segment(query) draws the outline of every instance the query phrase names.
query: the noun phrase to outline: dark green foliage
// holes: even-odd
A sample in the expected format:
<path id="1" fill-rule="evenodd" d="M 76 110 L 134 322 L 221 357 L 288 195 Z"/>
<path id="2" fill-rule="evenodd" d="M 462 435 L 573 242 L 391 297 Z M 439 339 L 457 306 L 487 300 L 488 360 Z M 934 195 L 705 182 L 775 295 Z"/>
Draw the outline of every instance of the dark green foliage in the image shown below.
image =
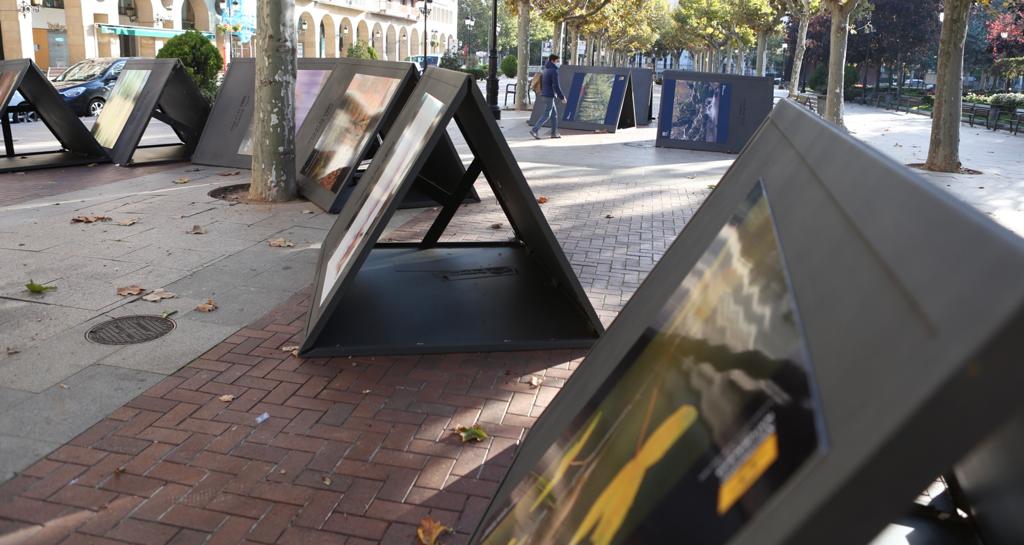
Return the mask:
<path id="1" fill-rule="evenodd" d="M 190 30 L 182 34 L 169 39 L 157 54 L 157 58 L 176 58 L 180 60 L 205 97 L 212 101 L 216 94 L 219 83 L 219 77 L 223 64 L 223 59 L 216 46 L 199 32 Z"/>
<path id="2" fill-rule="evenodd" d="M 445 69 L 458 70 L 460 69 L 462 64 L 457 56 L 449 52 L 443 55 L 440 60 L 440 67 Z"/>
<path id="3" fill-rule="evenodd" d="M 500 70 L 506 77 L 513 78 L 517 76 L 517 58 L 513 55 L 508 55 L 502 59 L 500 66 Z"/>
<path id="4" fill-rule="evenodd" d="M 807 80 L 807 86 L 817 92 L 824 94 L 827 92 L 828 80 L 828 65 L 823 63 L 816 66 L 815 70 L 810 75 Z"/>
<path id="5" fill-rule="evenodd" d="M 460 71 L 467 73 L 472 74 L 475 80 L 481 80 L 486 78 L 488 72 L 483 68 L 476 67 L 472 68 L 464 68 Z"/>
<path id="6" fill-rule="evenodd" d="M 347 57 L 355 59 L 376 60 L 379 58 L 377 53 L 373 47 L 362 41 L 359 41 L 348 48 Z"/>

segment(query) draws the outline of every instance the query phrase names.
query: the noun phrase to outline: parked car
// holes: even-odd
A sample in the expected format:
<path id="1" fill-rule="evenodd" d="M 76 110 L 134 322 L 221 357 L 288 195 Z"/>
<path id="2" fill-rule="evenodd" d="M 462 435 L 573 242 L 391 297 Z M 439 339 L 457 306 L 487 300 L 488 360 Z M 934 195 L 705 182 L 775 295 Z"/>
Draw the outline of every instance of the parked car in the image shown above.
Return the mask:
<path id="1" fill-rule="evenodd" d="M 95 58 L 82 61 L 73 65 L 66 70 L 53 81 L 54 86 L 61 94 L 68 105 L 80 116 L 96 116 L 101 112 L 110 93 L 128 58 Z"/>
<path id="2" fill-rule="evenodd" d="M 14 91 L 13 95 L 8 103 L 7 109 L 10 121 L 14 123 L 27 122 L 36 122 L 39 118 L 37 112 L 31 107 L 26 108 L 22 105 L 28 106 L 19 91 Z"/>
<path id="3" fill-rule="evenodd" d="M 416 64 L 422 73 L 423 55 L 415 55 L 404 58 L 406 62 L 410 62 Z M 427 65 L 436 67 L 440 65 L 441 55 L 431 54 L 427 56 Z"/>

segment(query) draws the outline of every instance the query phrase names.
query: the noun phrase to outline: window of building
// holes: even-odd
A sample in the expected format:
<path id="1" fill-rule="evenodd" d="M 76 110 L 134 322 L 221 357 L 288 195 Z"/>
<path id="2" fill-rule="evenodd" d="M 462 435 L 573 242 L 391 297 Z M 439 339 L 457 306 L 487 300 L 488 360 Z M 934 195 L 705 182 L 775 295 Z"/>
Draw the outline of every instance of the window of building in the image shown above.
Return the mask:
<path id="1" fill-rule="evenodd" d="M 61 9 L 64 9 L 64 0 L 42 0 L 42 7 Z"/>

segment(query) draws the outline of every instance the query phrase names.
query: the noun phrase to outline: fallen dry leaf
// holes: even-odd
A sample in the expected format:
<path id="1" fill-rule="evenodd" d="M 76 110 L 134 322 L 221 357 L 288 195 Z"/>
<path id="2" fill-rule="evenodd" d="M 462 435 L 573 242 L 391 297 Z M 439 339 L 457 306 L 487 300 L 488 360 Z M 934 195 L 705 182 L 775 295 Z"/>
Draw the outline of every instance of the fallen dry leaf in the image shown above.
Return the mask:
<path id="1" fill-rule="evenodd" d="M 162 318 L 166 319 L 173 315 L 177 313 L 177 310 L 167 310 L 169 311 L 164 311 L 161 315 Z"/>
<path id="2" fill-rule="evenodd" d="M 421 545 L 438 545 L 438 540 L 441 535 L 452 532 L 451 528 L 436 520 L 428 515 L 421 520 L 420 525 L 417 529 L 417 536 Z"/>
<path id="3" fill-rule="evenodd" d="M 236 170 L 234 171 L 227 171 L 218 173 L 218 176 L 234 176 L 240 174 L 240 171 Z"/>
<path id="4" fill-rule="evenodd" d="M 456 427 L 454 431 L 458 434 L 463 443 L 474 441 L 474 442 L 478 442 L 482 441 L 488 437 L 488 435 L 484 429 L 479 425 L 475 425 L 471 427 L 460 426 Z"/>
<path id="5" fill-rule="evenodd" d="M 312 210 L 303 210 L 302 213 L 305 214 L 313 214 L 316 213 Z"/>
<path id="6" fill-rule="evenodd" d="M 62 383 L 60 385 L 59 383 L 59 388 L 62 389 L 68 389 L 68 386 L 66 384 Z"/>
<path id="7" fill-rule="evenodd" d="M 292 247 L 296 244 L 284 238 L 277 238 L 275 239 L 270 239 L 267 244 L 271 247 Z"/>
<path id="8" fill-rule="evenodd" d="M 230 402 L 234 400 L 235 396 L 231 394 L 226 394 L 219 396 L 218 399 L 223 402 Z"/>
<path id="9" fill-rule="evenodd" d="M 327 476 L 323 476 L 322 479 L 322 483 L 327 486 L 329 486 L 332 484 L 332 480 Z"/>
<path id="10" fill-rule="evenodd" d="M 543 380 L 542 378 L 535 375 L 531 375 L 527 381 L 531 388 L 537 388 L 542 384 Z"/>
<path id="11" fill-rule="evenodd" d="M 492 229 L 497 230 L 502 228 L 502 224 L 500 223 L 493 223 L 495 224 L 491 224 L 490 227 Z"/>
<path id="12" fill-rule="evenodd" d="M 198 306 L 194 309 L 199 312 L 209 313 L 217 309 L 218 307 L 212 298 L 208 298 L 207 302 L 197 305 Z"/>
<path id="13" fill-rule="evenodd" d="M 77 216 L 71 219 L 71 223 L 90 223 L 111 221 L 111 217 L 100 215 L 80 215 L 82 216 Z"/>
<path id="14" fill-rule="evenodd" d="M 607 219 L 611 219 L 614 218 L 614 215 L 610 214 L 605 215 L 606 220 Z"/>
<path id="15" fill-rule="evenodd" d="M 167 291 L 162 288 L 159 288 L 142 297 L 143 300 L 153 302 L 158 302 L 163 299 L 167 299 L 174 298 L 177 296 L 175 293 Z"/>
<path id="16" fill-rule="evenodd" d="M 362 394 L 367 395 L 365 394 L 369 394 L 373 391 L 370 389 L 364 389 L 363 391 L 362 389 Z"/>
<path id="17" fill-rule="evenodd" d="M 133 225 L 137 223 L 137 220 L 133 219 L 125 219 L 117 222 L 117 225 L 122 226 L 129 226 Z"/>
<path id="18" fill-rule="evenodd" d="M 17 349 L 12 347 L 7 347 L 6 350 L 6 354 L 9 355 L 14 355 L 20 353 L 20 350 Z"/>
<path id="19" fill-rule="evenodd" d="M 188 183 L 192 180 L 188 177 L 183 176 L 178 178 L 173 181 L 174 184 L 186 184 Z"/>
<path id="20" fill-rule="evenodd" d="M 545 204 L 549 200 L 546 196 L 542 196 L 537 199 L 537 200 L 539 204 Z"/>
<path id="21" fill-rule="evenodd" d="M 119 296 L 139 295 L 145 291 L 144 288 L 137 285 L 133 285 L 125 287 L 118 287 L 116 291 Z"/>
<path id="22" fill-rule="evenodd" d="M 289 352 L 293 352 L 297 350 L 298 350 L 299 346 L 297 345 L 286 345 L 281 347 L 280 348 L 281 351 Z"/>
<path id="23" fill-rule="evenodd" d="M 186 231 L 187 234 L 200 235 L 208 233 L 202 226 L 198 225 L 193 225 L 192 228 Z"/>

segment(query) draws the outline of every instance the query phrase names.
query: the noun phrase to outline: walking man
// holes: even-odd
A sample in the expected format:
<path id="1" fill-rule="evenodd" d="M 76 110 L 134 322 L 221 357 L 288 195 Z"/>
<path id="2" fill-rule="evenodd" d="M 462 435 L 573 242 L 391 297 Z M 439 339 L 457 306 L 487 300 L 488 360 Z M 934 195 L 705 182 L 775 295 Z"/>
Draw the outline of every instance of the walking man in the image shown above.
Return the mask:
<path id="1" fill-rule="evenodd" d="M 558 67 L 557 62 L 560 56 L 552 54 L 545 65 L 541 75 L 541 87 L 537 101 L 542 113 L 538 121 L 529 133 L 536 139 L 540 139 L 539 130 L 550 116 L 551 122 L 551 138 L 561 138 L 558 129 L 558 114 L 555 102 L 556 97 L 564 104 L 566 101 L 559 84 Z"/>

